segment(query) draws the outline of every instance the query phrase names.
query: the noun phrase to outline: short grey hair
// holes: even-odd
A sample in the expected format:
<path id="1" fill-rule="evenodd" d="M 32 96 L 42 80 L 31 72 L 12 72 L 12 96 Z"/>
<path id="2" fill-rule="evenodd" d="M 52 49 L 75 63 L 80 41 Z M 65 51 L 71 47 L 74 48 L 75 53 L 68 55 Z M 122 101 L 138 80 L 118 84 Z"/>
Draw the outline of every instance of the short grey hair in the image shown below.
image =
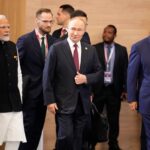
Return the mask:
<path id="1" fill-rule="evenodd" d="M 5 15 L 1 14 L 0 15 L 0 20 L 3 19 L 7 19 L 7 17 Z"/>
<path id="2" fill-rule="evenodd" d="M 74 17 L 70 19 L 68 25 L 69 27 L 70 23 L 71 22 L 75 20 L 79 20 L 83 22 L 86 28 L 87 23 L 81 18 L 77 17 Z"/>

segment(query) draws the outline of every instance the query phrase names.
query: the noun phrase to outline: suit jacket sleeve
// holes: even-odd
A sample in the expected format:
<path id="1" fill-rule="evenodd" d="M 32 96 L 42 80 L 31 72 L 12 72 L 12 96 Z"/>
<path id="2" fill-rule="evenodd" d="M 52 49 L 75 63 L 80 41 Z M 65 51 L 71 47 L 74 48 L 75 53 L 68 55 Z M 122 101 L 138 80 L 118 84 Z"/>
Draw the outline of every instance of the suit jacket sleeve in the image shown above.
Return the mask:
<path id="1" fill-rule="evenodd" d="M 93 49 L 92 50 L 93 54 L 93 58 L 91 63 L 93 64 L 93 71 L 92 72 L 94 73 L 88 74 L 86 75 L 87 79 L 87 83 L 90 84 L 94 84 L 98 82 L 99 82 L 103 83 L 104 77 L 104 72 L 98 58 L 96 51 L 96 50 L 92 45 Z"/>
<path id="2" fill-rule="evenodd" d="M 51 103 L 55 103 L 54 88 L 53 90 L 54 81 L 54 77 L 56 62 L 56 55 L 54 50 L 54 46 L 51 46 L 47 57 L 46 60 L 44 69 L 43 74 L 43 87 L 44 101 L 45 105 L 47 105 Z"/>
<path id="3" fill-rule="evenodd" d="M 54 39 L 59 39 L 61 34 L 61 29 L 63 28 L 61 28 L 56 30 L 52 33 L 52 37 L 56 38 Z"/>
<path id="4" fill-rule="evenodd" d="M 19 57 L 21 68 L 23 64 L 23 58 L 24 60 L 26 50 L 27 50 L 25 42 L 26 40 L 26 36 L 24 35 L 25 36 L 21 36 L 17 41 L 17 43 L 16 43 L 19 55 Z M 30 82 L 30 76 L 28 75 L 24 75 L 22 71 L 23 79 L 23 100 L 26 96 L 26 94 L 28 90 L 28 86 Z"/>
<path id="5" fill-rule="evenodd" d="M 91 44 L 90 38 L 88 33 L 86 32 L 85 32 L 81 40 L 81 41 L 86 43 Z"/>
<path id="6" fill-rule="evenodd" d="M 128 72 L 127 80 L 127 84 L 128 100 L 129 102 L 137 100 L 137 86 L 138 78 L 138 74 L 140 67 L 140 54 L 136 46 L 137 45 L 133 45 L 133 48 L 132 46 L 131 51 L 129 59 Z"/>
<path id="7" fill-rule="evenodd" d="M 128 61 L 128 55 L 127 50 L 128 49 L 124 48 L 124 56 L 123 57 L 124 61 L 123 59 L 124 65 L 124 69 L 123 67 L 124 72 L 124 76 L 123 89 L 126 93 L 127 91 L 127 75 Z"/>
<path id="8" fill-rule="evenodd" d="M 18 49 L 19 54 L 20 62 L 22 62 L 22 58 L 23 58 L 25 53 L 25 49 L 24 45 L 25 37 L 23 36 L 18 39 L 16 44 Z"/>

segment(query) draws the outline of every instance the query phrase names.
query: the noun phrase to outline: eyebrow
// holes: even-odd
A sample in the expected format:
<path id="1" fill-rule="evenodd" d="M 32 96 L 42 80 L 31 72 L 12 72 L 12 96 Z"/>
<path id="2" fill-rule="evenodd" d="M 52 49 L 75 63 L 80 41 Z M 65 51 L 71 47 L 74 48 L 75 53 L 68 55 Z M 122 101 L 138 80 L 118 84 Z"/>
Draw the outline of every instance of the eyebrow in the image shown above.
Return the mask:
<path id="1" fill-rule="evenodd" d="M 0 28 L 10 28 L 10 25 L 0 25 Z"/>

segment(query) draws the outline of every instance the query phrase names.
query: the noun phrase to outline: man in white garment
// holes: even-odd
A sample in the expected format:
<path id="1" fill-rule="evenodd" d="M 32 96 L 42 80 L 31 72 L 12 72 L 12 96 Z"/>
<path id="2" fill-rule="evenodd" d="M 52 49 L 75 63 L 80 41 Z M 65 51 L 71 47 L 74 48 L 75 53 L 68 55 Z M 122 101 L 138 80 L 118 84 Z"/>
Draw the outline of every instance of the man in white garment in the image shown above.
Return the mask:
<path id="1" fill-rule="evenodd" d="M 10 25 L 6 16 L 0 14 L 0 144 L 1 146 L 4 142 L 5 144 L 5 150 L 18 150 L 19 145 L 20 141 L 25 142 L 26 142 L 26 138 L 25 135 L 23 122 L 22 105 L 22 76 L 19 61 L 18 55 L 17 51 L 16 46 L 13 42 L 9 41 L 10 33 Z"/>

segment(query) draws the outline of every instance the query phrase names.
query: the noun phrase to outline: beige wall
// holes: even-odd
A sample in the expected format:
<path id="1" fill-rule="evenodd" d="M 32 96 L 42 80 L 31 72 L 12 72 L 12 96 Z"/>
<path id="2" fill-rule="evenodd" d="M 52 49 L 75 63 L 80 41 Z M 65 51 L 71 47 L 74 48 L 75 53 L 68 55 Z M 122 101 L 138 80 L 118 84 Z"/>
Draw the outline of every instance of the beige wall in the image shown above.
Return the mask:
<path id="1" fill-rule="evenodd" d="M 101 35 L 104 27 L 108 24 L 113 24 L 117 27 L 118 31 L 118 35 L 117 36 L 116 41 L 128 47 L 129 51 L 131 44 L 142 38 L 146 36 L 150 33 L 150 18 L 149 20 L 150 12 L 150 0 L 102 0 L 91 0 L 93 1 L 85 0 L 77 0 L 73 1 L 69 0 L 12 0 L 0 0 L 0 13 L 7 14 L 12 26 L 12 39 L 15 40 L 22 34 L 33 30 L 34 26 L 35 26 L 34 22 L 35 14 L 36 10 L 42 7 L 46 7 L 51 8 L 55 17 L 59 6 L 63 4 L 68 3 L 72 5 L 77 9 L 81 9 L 87 12 L 89 20 L 88 23 L 89 24 L 87 30 L 89 33 L 93 44 L 97 42 L 101 41 Z M 52 31 L 59 27 L 54 24 Z"/>
<path id="2" fill-rule="evenodd" d="M 101 35 L 104 27 L 108 24 L 113 24 L 117 27 L 118 31 L 116 42 L 118 42 L 128 47 L 128 51 L 130 48 L 132 43 L 133 43 L 142 38 L 146 36 L 150 33 L 150 18 L 149 20 L 150 14 L 150 0 L 96 0 L 91 0 L 93 1 L 85 0 L 77 0 L 73 1 L 69 0 L 31 0 L 27 0 L 26 14 L 27 16 L 26 20 L 31 20 L 30 21 L 26 21 L 26 31 L 30 31 L 33 27 L 34 21 L 34 15 L 36 10 L 41 7 L 50 7 L 53 12 L 55 17 L 59 6 L 63 4 L 68 3 L 72 5 L 77 9 L 81 9 L 87 12 L 89 20 L 88 23 L 89 24 L 87 30 L 89 32 L 91 39 L 92 43 L 97 43 L 95 42 L 101 41 Z M 59 27 L 55 25 L 54 26 L 52 30 L 53 30 Z"/>
<path id="3" fill-rule="evenodd" d="M 12 41 L 16 41 L 17 37 L 21 34 L 25 32 L 25 9 L 26 5 L 25 0 L 0 0 L 0 14 L 3 14 L 7 16 L 11 25 L 11 39 Z"/>

